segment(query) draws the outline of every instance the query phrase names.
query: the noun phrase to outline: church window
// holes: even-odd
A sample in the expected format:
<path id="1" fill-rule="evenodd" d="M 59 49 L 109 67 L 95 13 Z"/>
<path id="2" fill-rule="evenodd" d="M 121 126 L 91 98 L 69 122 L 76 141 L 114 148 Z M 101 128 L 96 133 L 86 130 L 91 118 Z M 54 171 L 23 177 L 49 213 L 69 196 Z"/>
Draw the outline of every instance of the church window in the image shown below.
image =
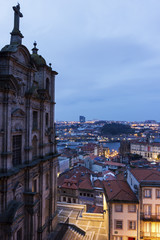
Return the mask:
<path id="1" fill-rule="evenodd" d="M 38 143 L 37 138 L 38 137 L 34 136 L 32 142 L 32 156 L 33 158 L 37 157 L 37 147 L 38 149 L 37 145 L 37 141 Z"/>
<path id="2" fill-rule="evenodd" d="M 33 130 L 36 130 L 38 127 L 38 112 L 37 111 L 33 111 Z"/>
<path id="3" fill-rule="evenodd" d="M 13 166 L 15 166 L 21 164 L 21 150 L 22 140 L 21 135 L 15 135 L 14 137 L 13 135 L 12 150 L 13 153 L 12 158 Z"/>

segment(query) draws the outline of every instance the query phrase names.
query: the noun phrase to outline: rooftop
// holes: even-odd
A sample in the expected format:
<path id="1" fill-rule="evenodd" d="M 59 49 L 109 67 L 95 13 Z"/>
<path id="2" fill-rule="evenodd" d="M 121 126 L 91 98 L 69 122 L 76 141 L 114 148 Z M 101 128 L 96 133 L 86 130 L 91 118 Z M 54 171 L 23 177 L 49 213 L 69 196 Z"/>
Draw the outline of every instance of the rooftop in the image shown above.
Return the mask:
<path id="1" fill-rule="evenodd" d="M 160 172 L 158 170 L 154 169 L 144 169 L 134 168 L 136 169 L 131 169 L 130 171 L 137 180 L 139 182 L 141 182 L 145 180 L 146 181 L 160 181 Z"/>
<path id="2" fill-rule="evenodd" d="M 108 182 L 103 181 L 104 186 L 104 190 L 106 198 L 107 201 L 116 202 L 138 202 L 138 200 L 136 196 L 131 189 L 126 181 L 118 180 L 112 180 L 110 181 L 106 181 Z"/>

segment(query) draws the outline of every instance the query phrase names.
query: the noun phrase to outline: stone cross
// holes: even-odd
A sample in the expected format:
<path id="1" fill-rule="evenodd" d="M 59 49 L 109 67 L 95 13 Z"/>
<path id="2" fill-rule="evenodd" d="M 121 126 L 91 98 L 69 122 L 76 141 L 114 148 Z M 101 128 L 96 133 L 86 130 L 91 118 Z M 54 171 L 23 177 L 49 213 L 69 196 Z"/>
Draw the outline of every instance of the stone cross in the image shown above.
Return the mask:
<path id="1" fill-rule="evenodd" d="M 15 6 L 13 7 L 14 13 L 14 30 L 19 31 L 19 18 L 24 16 L 22 14 L 20 11 L 20 6 L 18 2 L 17 6 Z"/>

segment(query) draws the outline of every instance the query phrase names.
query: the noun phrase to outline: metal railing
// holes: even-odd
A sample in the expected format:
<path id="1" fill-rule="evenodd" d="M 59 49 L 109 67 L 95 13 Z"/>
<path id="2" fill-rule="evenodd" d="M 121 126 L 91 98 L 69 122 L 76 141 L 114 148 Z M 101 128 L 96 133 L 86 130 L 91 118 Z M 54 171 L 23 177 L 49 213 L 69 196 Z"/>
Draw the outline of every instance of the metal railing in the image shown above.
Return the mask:
<path id="1" fill-rule="evenodd" d="M 141 213 L 141 220 L 144 220 L 148 221 L 146 220 L 153 221 L 160 221 L 160 215 L 156 214 L 145 213 Z"/>

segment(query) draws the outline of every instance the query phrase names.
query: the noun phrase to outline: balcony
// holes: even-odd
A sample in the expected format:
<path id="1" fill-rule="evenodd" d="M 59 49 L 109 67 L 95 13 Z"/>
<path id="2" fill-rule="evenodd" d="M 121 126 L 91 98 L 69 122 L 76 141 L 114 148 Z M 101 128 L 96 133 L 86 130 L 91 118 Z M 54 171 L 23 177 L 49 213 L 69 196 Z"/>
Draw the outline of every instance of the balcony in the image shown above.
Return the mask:
<path id="1" fill-rule="evenodd" d="M 141 213 L 141 220 L 146 221 L 160 221 L 160 213 L 159 215 L 157 214 L 143 213 Z"/>

